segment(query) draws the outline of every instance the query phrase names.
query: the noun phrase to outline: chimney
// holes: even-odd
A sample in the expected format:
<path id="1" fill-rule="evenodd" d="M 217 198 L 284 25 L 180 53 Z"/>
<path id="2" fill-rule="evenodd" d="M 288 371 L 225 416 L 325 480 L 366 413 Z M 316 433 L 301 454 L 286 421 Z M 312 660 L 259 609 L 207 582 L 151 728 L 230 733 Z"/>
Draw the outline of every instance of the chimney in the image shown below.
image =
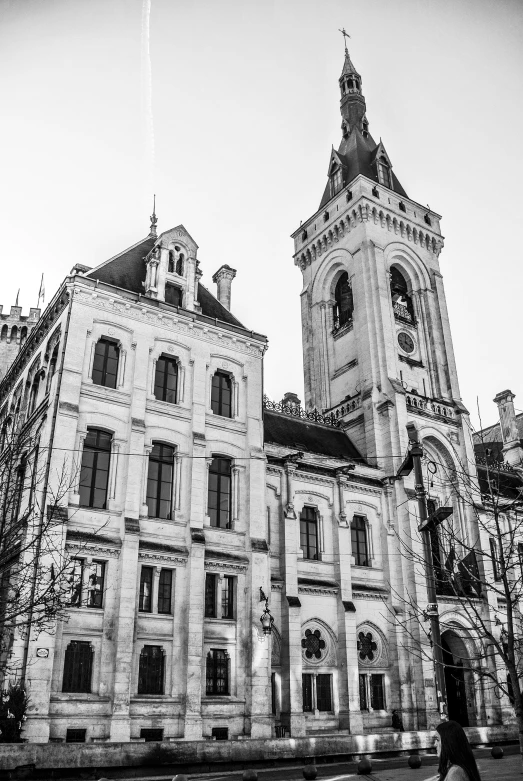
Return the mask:
<path id="1" fill-rule="evenodd" d="M 231 306 L 231 287 L 232 281 L 236 275 L 236 270 L 227 265 L 222 265 L 213 276 L 212 279 L 217 285 L 217 297 L 220 303 L 229 310 Z"/>
<path id="2" fill-rule="evenodd" d="M 503 443 L 503 453 L 506 462 L 513 466 L 519 466 L 523 464 L 523 449 L 521 445 L 516 419 L 513 401 L 515 396 L 510 390 L 506 390 L 497 394 L 494 401 L 498 406 L 500 425 Z"/>
<path id="3" fill-rule="evenodd" d="M 286 392 L 282 400 L 282 407 L 289 409 L 295 409 L 301 407 L 301 401 L 297 395 L 297 394 L 290 392 Z"/>

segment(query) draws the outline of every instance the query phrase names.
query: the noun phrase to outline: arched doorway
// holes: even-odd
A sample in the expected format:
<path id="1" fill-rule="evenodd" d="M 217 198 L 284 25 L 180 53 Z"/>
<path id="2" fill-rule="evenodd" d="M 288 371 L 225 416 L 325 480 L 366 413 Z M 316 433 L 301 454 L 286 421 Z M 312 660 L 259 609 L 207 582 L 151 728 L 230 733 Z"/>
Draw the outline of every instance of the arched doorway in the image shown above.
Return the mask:
<path id="1" fill-rule="evenodd" d="M 473 677 L 471 671 L 467 669 L 468 653 L 464 641 L 453 631 L 449 630 L 443 633 L 442 638 L 443 657 L 449 719 L 456 721 L 465 727 L 476 725 Z"/>

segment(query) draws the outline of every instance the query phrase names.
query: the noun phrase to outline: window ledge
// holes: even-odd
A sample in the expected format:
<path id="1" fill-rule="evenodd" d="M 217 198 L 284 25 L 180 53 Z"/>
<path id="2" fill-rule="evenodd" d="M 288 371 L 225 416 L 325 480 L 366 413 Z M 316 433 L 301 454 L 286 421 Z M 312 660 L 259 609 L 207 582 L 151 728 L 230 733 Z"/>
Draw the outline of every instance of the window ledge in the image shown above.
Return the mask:
<path id="1" fill-rule="evenodd" d="M 110 702 L 112 697 L 91 693 L 77 693 L 55 692 L 50 695 L 50 701 L 60 702 L 77 700 L 78 701 L 83 701 Z"/>
<path id="2" fill-rule="evenodd" d="M 353 320 L 351 320 L 339 328 L 331 330 L 332 335 L 335 340 L 342 337 L 345 334 L 353 329 Z"/>
<path id="3" fill-rule="evenodd" d="M 173 620 L 173 614 L 158 613 L 143 611 L 138 611 L 138 617 L 148 617 L 152 618 L 166 620 L 164 619 Z"/>
<path id="4" fill-rule="evenodd" d="M 82 613 L 104 615 L 104 607 L 100 608 L 96 607 L 90 607 L 85 605 L 77 606 L 70 605 L 66 606 L 68 610 L 73 611 L 73 615 L 77 613 Z"/>
<path id="5" fill-rule="evenodd" d="M 204 617 L 204 620 L 208 622 L 220 625 L 227 624 L 232 625 L 236 625 L 237 619 L 235 618 L 224 618 L 208 617 Z"/>

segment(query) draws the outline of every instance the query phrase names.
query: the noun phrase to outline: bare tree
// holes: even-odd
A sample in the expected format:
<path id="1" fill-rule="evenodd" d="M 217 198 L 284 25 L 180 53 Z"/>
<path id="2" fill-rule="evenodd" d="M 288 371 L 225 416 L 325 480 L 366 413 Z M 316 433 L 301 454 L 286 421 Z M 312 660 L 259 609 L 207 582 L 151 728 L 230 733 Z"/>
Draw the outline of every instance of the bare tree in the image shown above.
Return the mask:
<path id="1" fill-rule="evenodd" d="M 503 463 L 499 450 L 483 442 L 479 433 L 479 456 L 474 464 L 463 464 L 455 451 L 453 466 L 441 459 L 436 463 L 425 456 L 426 482 L 429 487 L 427 502 L 430 536 L 430 553 L 434 570 L 437 595 L 450 600 L 468 625 L 477 651 L 473 654 L 460 655 L 459 670 L 455 668 L 456 682 L 458 674 L 468 673 L 498 698 L 505 696 L 513 707 L 518 727 L 520 747 L 523 759 L 523 621 L 522 611 L 523 587 L 523 471 Z M 398 534 L 401 554 L 414 563 L 416 588 L 410 593 L 394 595 L 404 604 L 404 610 L 390 617 L 391 622 L 401 625 L 411 654 L 431 662 L 434 657 L 433 640 L 423 598 L 426 569 L 421 537 L 417 529 L 419 519 L 412 518 L 411 531 L 404 530 Z M 436 479 L 446 489 L 445 504 L 463 507 L 467 522 L 452 516 L 438 524 L 438 503 L 431 495 L 430 487 Z M 443 617 L 440 621 L 442 635 L 448 630 L 457 628 Z M 447 680 L 452 681 L 453 667 L 447 667 Z M 444 658 L 448 652 L 442 642 L 441 650 Z"/>

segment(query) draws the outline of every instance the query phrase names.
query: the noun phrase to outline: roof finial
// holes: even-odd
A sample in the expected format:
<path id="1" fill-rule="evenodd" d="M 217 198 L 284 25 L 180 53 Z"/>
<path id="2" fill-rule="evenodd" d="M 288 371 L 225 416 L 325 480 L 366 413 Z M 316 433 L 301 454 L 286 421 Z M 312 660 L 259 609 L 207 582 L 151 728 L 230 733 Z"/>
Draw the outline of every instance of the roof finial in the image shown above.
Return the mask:
<path id="1" fill-rule="evenodd" d="M 350 38 L 350 36 L 345 30 L 345 28 L 341 29 L 339 29 L 339 31 L 344 37 L 344 39 L 345 53 L 348 54 L 347 43 L 347 38 Z"/>
<path id="2" fill-rule="evenodd" d="M 150 225 L 150 233 L 149 235 L 153 236 L 157 236 L 157 230 L 156 228 L 158 220 L 155 211 L 155 195 L 154 193 L 153 200 L 153 212 L 151 216 L 150 217 L 151 224 Z"/>

